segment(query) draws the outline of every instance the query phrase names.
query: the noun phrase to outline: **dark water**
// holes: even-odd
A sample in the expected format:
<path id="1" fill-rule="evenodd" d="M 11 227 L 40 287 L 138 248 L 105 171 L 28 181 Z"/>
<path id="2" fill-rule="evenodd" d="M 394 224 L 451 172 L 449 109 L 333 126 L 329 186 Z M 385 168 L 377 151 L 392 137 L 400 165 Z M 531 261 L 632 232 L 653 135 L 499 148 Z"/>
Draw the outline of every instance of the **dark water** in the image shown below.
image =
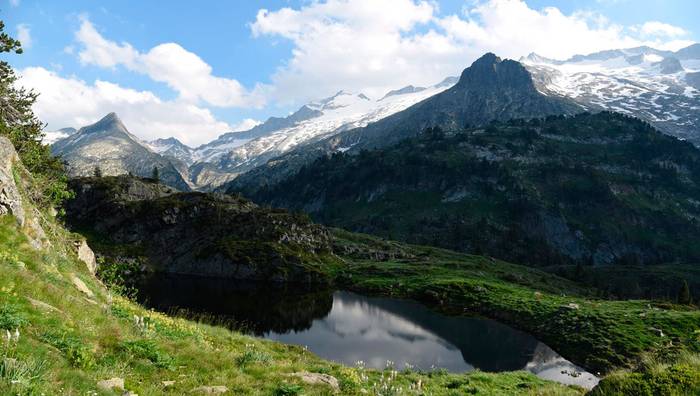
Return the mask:
<path id="1" fill-rule="evenodd" d="M 150 307 L 167 312 L 183 308 L 191 313 L 207 313 L 206 319 L 238 329 L 244 329 L 258 336 L 286 343 L 306 346 L 319 356 L 351 366 L 361 362 L 367 367 L 384 368 L 390 360 L 398 370 L 408 366 L 425 370 L 443 368 L 453 372 L 464 372 L 476 369 L 492 372 L 518 370 L 528 370 L 543 378 L 584 386 L 590 388 L 598 382 L 596 378 L 564 359 L 551 349 L 528 334 L 492 320 L 472 317 L 451 317 L 438 314 L 415 302 L 395 299 L 367 297 L 348 292 L 324 290 L 311 291 L 298 288 L 281 288 L 266 284 L 191 277 L 165 276 L 142 281 L 137 285 L 141 302 Z"/>

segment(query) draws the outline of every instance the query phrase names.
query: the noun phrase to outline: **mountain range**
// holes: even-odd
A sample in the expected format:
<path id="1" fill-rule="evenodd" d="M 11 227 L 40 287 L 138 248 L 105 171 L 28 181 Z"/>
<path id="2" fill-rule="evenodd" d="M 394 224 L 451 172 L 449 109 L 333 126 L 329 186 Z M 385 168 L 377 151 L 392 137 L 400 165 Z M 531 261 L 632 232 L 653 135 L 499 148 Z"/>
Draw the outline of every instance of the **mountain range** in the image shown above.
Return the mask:
<path id="1" fill-rule="evenodd" d="M 658 50 L 648 47 L 640 47 L 621 50 L 605 51 L 584 56 L 578 55 L 563 61 L 548 59 L 533 53 L 520 60 L 532 74 L 539 90 L 544 93 L 566 96 L 576 102 L 592 109 L 603 109 L 622 113 L 646 120 L 667 134 L 690 141 L 696 145 L 700 145 L 700 44 L 695 44 L 675 52 Z"/>
<path id="2" fill-rule="evenodd" d="M 331 97 L 306 104 L 286 117 L 273 117 L 247 131 L 224 133 L 216 139 L 198 147 L 190 147 L 173 138 L 144 142 L 129 134 L 122 134 L 120 139 L 90 139 L 92 145 L 101 140 L 98 151 L 129 160 L 119 162 L 108 158 L 103 167 L 111 174 L 131 172 L 145 177 L 155 165 L 166 170 L 166 182 L 179 189 L 235 191 L 275 182 L 291 175 L 319 156 L 338 151 L 354 152 L 394 143 L 419 132 L 425 127 L 439 125 L 447 131 L 479 125 L 495 120 L 537 117 L 549 114 L 572 114 L 584 111 L 609 110 L 635 116 L 651 123 L 665 133 L 700 145 L 700 102 L 700 45 L 696 44 L 675 52 L 658 50 L 648 47 L 604 51 L 587 55 L 577 55 L 565 60 L 553 60 L 533 53 L 517 61 L 501 59 L 492 54 L 487 54 L 465 70 L 459 78 L 451 77 L 431 87 L 408 86 L 391 91 L 379 99 L 373 100 L 364 95 L 341 91 Z M 62 155 L 69 162 L 74 175 L 88 175 L 101 155 L 88 155 L 74 128 L 47 133 L 47 141 L 54 141 L 54 152 Z M 169 175 L 175 169 L 179 175 Z M 91 126 L 82 129 L 96 130 Z"/>

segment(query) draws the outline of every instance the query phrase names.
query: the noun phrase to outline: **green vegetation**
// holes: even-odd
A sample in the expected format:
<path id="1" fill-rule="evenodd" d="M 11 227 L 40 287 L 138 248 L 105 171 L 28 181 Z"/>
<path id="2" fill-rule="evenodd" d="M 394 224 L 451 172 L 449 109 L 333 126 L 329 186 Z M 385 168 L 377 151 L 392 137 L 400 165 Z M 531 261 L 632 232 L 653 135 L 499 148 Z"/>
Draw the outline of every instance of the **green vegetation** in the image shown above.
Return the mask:
<path id="1" fill-rule="evenodd" d="M 527 121 L 517 120 L 448 133 L 430 128 L 422 134 L 385 148 L 352 154 L 336 153 L 319 159 L 282 182 L 258 190 L 242 191 L 255 202 L 296 210 L 306 210 L 319 222 L 345 229 L 423 245 L 430 245 L 478 254 L 486 254 L 512 262 L 536 266 L 608 264 L 628 265 L 700 262 L 700 246 L 695 238 L 700 232 L 700 151 L 690 144 L 662 134 L 646 123 L 623 115 L 603 112 L 569 117 L 558 116 Z"/>
<path id="2" fill-rule="evenodd" d="M 374 387 L 383 382 L 402 390 L 399 394 L 423 394 L 418 391 L 408 391 L 419 386 L 425 394 L 454 395 L 468 392 L 491 395 L 518 394 L 581 395 L 581 390 L 545 381 L 523 372 L 492 374 L 477 372 L 465 375 L 455 375 L 442 372 L 398 372 L 346 367 L 319 359 L 302 348 L 257 339 L 222 328 L 174 318 L 147 310 L 103 288 L 98 281 L 90 276 L 82 263 L 78 262 L 73 253 L 55 249 L 51 251 L 38 251 L 31 248 L 9 216 L 0 219 L 0 252 L 13 252 L 12 258 L 5 254 L 0 260 L 3 275 L 0 279 L 0 309 L 3 326 L 19 330 L 18 340 L 1 340 L 0 351 L 4 354 L 0 360 L 0 394 L 41 394 L 84 395 L 89 393 L 102 395 L 121 394 L 119 390 L 109 391 L 98 387 L 97 382 L 112 378 L 123 378 L 127 389 L 140 395 L 187 394 L 202 386 L 226 386 L 230 393 L 240 395 L 268 395 L 297 393 L 307 395 L 330 394 L 331 389 L 323 385 L 310 385 L 289 374 L 304 372 L 329 374 L 338 379 L 343 395 L 379 394 Z M 79 277 L 95 295 L 91 297 L 79 291 L 71 280 L 73 276 Z M 162 381 L 175 381 L 167 387 Z"/>
<path id="3" fill-rule="evenodd" d="M 700 311 L 682 306 L 641 300 L 615 301 L 597 299 L 593 290 L 584 288 L 573 282 L 533 269 L 479 256 L 471 256 L 429 247 L 405 246 L 402 255 L 379 262 L 370 255 L 356 254 L 345 256 L 346 264 L 336 275 L 342 285 L 357 291 L 416 299 L 448 314 L 460 314 L 474 312 L 502 321 L 529 332 L 575 363 L 594 371 L 605 372 L 617 367 L 633 367 L 644 353 L 662 356 L 674 356 L 682 351 L 700 352 L 698 333 L 700 329 Z M 362 246 L 369 237 L 336 230 L 335 235 L 339 251 L 362 251 Z M 377 251 L 384 242 L 388 251 L 397 250 L 397 245 L 376 239 L 372 243 Z"/>

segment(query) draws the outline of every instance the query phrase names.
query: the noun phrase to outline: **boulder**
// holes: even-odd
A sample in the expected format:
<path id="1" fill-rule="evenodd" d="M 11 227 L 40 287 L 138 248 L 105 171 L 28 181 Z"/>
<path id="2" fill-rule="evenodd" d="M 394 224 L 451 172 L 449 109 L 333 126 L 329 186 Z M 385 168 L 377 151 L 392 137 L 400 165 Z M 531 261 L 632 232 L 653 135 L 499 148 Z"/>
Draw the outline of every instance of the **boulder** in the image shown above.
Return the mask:
<path id="1" fill-rule="evenodd" d="M 75 243 L 76 248 L 78 257 L 83 263 L 85 263 L 90 273 L 94 275 L 96 272 L 97 265 L 95 255 L 94 253 L 85 240 L 82 240 Z"/>
<path id="2" fill-rule="evenodd" d="M 339 382 L 335 377 L 327 374 L 314 373 L 306 372 L 300 372 L 298 373 L 294 373 L 289 376 L 298 377 L 302 382 L 313 385 L 327 385 L 335 391 L 340 391 Z"/>

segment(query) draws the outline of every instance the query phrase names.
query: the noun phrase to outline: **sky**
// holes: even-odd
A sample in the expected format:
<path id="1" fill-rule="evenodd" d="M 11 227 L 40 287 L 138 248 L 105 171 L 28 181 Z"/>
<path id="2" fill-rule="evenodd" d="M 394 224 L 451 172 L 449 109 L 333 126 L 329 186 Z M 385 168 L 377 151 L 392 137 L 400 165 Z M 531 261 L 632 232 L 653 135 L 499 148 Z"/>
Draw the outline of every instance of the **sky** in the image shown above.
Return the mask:
<path id="1" fill-rule="evenodd" d="M 661 49 L 677 50 L 700 40 L 700 3 L 696 0 L 322 0 L 195 1 L 77 0 L 54 1 L 0 0 L 0 18 L 6 23 L 6 31 L 23 42 L 23 55 L 3 55 L 21 77 L 20 84 L 41 93 L 34 109 L 48 130 L 89 125 L 114 110 L 132 133 L 145 140 L 173 136 L 192 146 L 203 144 L 228 131 L 245 130 L 272 116 L 285 116 L 307 102 L 329 97 L 341 89 L 379 99 L 387 92 L 407 85 L 428 86 L 458 74 L 486 51 L 514 60 L 531 52 L 557 59 L 609 49 L 648 45 Z"/>

